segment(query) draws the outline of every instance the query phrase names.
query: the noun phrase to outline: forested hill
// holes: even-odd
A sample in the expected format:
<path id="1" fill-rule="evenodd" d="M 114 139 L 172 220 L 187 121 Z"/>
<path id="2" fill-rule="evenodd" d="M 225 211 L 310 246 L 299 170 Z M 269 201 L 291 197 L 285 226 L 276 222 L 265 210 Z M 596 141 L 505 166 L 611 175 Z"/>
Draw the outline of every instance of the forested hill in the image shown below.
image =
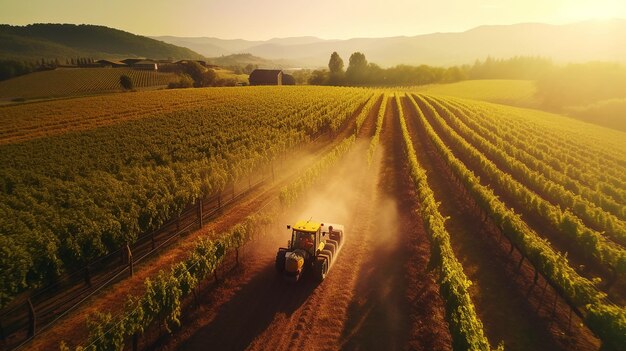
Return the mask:
<path id="1" fill-rule="evenodd" d="M 89 25 L 57 24 L 31 24 L 33 25 L 20 26 L 0 25 L 0 59 L 17 59 L 21 60 L 81 57 L 102 58 L 145 57 L 155 59 L 203 59 L 203 56 L 189 49 L 142 36 L 103 26 Z"/>

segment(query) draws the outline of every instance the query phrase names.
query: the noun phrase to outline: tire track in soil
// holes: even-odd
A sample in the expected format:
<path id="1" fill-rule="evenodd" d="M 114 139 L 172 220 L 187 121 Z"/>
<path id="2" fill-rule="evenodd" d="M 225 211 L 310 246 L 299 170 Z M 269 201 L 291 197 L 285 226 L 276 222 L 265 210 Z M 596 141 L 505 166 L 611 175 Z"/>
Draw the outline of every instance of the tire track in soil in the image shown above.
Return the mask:
<path id="1" fill-rule="evenodd" d="M 299 283 L 305 285 L 306 301 L 291 315 L 279 315 L 273 323 L 251 343 L 247 350 L 288 350 L 292 349 L 305 350 L 337 350 L 348 308 L 354 296 L 354 286 L 371 240 L 371 219 L 373 215 L 376 179 L 358 170 L 367 169 L 366 157 L 369 139 L 375 130 L 375 119 L 378 108 L 372 108 L 359 134 L 357 144 L 347 157 L 342 161 L 343 165 L 333 176 L 331 181 L 317 197 L 307 198 L 307 204 L 300 210 L 300 214 L 291 218 L 305 218 L 313 215 L 317 219 L 326 219 L 346 225 L 346 240 L 341 252 L 324 282 L 316 286 L 311 278 Z M 375 173 L 379 168 L 379 158 L 372 164 L 371 168 Z M 288 284 L 282 289 L 293 290 L 292 286 Z M 380 106 L 378 102 L 374 105 Z"/>
<path id="2" fill-rule="evenodd" d="M 394 152 L 378 152 L 372 167 L 367 169 L 367 150 L 369 138 L 363 136 L 373 133 L 377 109 L 372 110 L 361 131 L 359 141 L 342 166 L 337 167 L 327 187 L 318 187 L 318 193 L 309 194 L 303 207 L 281 216 L 284 223 L 313 215 L 315 219 L 326 219 L 345 223 L 347 239 L 341 253 L 324 282 L 318 285 L 306 276 L 297 284 L 288 284 L 274 272 L 274 256 L 278 246 L 288 239 L 287 231 L 276 228 L 276 233 L 246 254 L 239 273 L 202 299 L 198 321 L 177 336 L 177 340 L 162 348 L 240 350 L 323 350 L 352 349 L 450 349 L 450 338 L 443 317 L 443 308 L 434 279 L 425 269 L 428 258 L 429 246 L 422 229 L 415 238 L 414 226 L 423 228 L 410 208 L 403 206 L 400 214 L 395 213 L 405 202 L 394 203 L 393 197 L 398 190 L 407 192 L 402 183 L 395 183 L 399 159 L 397 144 Z M 389 143 L 395 138 L 385 125 L 382 142 Z M 394 181 L 384 182 L 367 174 L 379 174 L 383 176 L 391 176 Z M 388 107 L 385 124 L 394 119 L 392 110 Z M 440 301 L 436 308 L 432 300 Z M 398 217 L 403 225 L 397 225 Z"/>
<path id="3" fill-rule="evenodd" d="M 534 271 L 531 265 L 525 260 L 519 270 L 518 263 L 521 258 L 517 253 L 509 256 L 509 243 L 500 237 L 499 231 L 491 221 L 482 222 L 481 214 L 461 188 L 454 180 L 450 169 L 439 155 L 420 124 L 415 110 L 406 97 L 402 99 L 408 127 L 420 162 L 427 172 L 430 185 L 441 203 L 440 210 L 444 216 L 449 216 L 446 226 L 451 236 L 452 247 L 462 265 L 467 276 L 474 283 L 470 288 L 471 296 L 490 342 L 496 344 L 503 340 L 506 350 L 598 350 L 599 344 L 588 329 L 579 326 L 580 320 L 574 315 L 571 321 L 571 328 L 568 328 L 569 309 L 564 303 L 558 304 L 554 316 L 552 316 L 552 305 L 557 295 L 550 289 L 546 290 L 546 282 L 541 278 L 537 284 L 533 284 Z M 422 110 L 429 120 L 428 110 Z"/>
<path id="4" fill-rule="evenodd" d="M 418 206 L 405 159 L 395 100 L 390 99 L 381 134 L 382 156 L 381 174 L 378 186 L 377 212 L 373 226 L 373 234 L 379 242 L 361 269 L 355 292 L 357 298 L 351 303 L 340 349 L 355 350 L 407 349 L 414 350 L 451 350 L 451 338 L 444 315 L 445 311 L 434 272 L 427 269 L 430 253 L 430 243 L 421 218 L 416 212 Z"/>
<path id="5" fill-rule="evenodd" d="M 347 286 L 338 276 L 346 273 L 357 274 L 350 266 L 342 267 L 342 257 L 349 256 L 352 244 L 349 236 L 342 251 L 324 283 L 318 286 L 313 283 L 313 279 L 305 279 L 297 284 L 289 284 L 276 275 L 274 268 L 274 258 L 277 247 L 285 245 L 288 235 L 283 226 L 274 230 L 276 234 L 270 235 L 247 253 L 238 272 L 228 278 L 214 290 L 201 297 L 200 307 L 194 313 L 193 321 L 158 349 L 207 349 L 242 350 L 247 348 L 278 349 L 299 343 L 312 333 L 302 333 L 306 329 L 310 330 L 309 318 L 317 318 L 318 311 L 317 306 L 329 298 L 329 286 Z M 373 131 L 372 127 L 377 110 L 373 110 L 366 120 L 360 134 L 362 140 L 366 133 Z M 332 178 L 353 180 L 355 174 L 360 174 L 352 169 L 343 169 Z M 364 142 L 359 142 L 352 153 L 365 160 L 366 146 Z M 345 300 L 346 307 L 351 295 L 343 290 L 333 294 L 332 298 L 337 301 Z M 297 217 L 292 210 L 290 214 L 284 214 L 278 223 L 288 223 Z M 342 220 L 349 230 L 348 235 L 355 230 L 349 220 Z M 353 198 L 348 201 L 352 205 L 358 205 Z M 338 325 L 336 335 L 340 334 L 341 329 Z M 323 193 L 333 193 L 333 188 Z M 368 201 L 359 201 L 365 205 Z M 358 252 L 352 252 L 356 258 Z M 362 192 L 351 192 L 358 195 Z"/>

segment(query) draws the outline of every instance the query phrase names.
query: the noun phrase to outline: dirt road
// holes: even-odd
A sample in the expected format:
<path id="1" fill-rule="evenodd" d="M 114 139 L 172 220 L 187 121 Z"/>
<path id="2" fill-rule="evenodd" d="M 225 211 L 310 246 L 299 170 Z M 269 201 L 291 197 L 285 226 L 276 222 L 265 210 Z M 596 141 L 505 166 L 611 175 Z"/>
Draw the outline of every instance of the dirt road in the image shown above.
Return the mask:
<path id="1" fill-rule="evenodd" d="M 346 227 L 346 242 L 335 264 L 324 282 L 316 285 L 311 278 L 292 285 L 286 282 L 274 272 L 274 258 L 277 247 L 286 244 L 290 234 L 283 226 L 274 229 L 276 233 L 246 255 L 241 269 L 217 288 L 203 297 L 196 319 L 158 349 L 214 350 L 338 350 L 378 350 L 382 349 L 449 350 L 451 344 L 442 303 L 434 277 L 427 269 L 429 244 L 421 223 L 415 214 L 416 204 L 403 164 L 399 134 L 393 126 L 396 122 L 393 109 L 388 108 L 381 139 L 381 145 L 371 165 L 367 165 L 367 148 L 374 129 L 374 115 L 369 117 L 353 150 L 327 177 L 327 181 L 309 194 L 278 222 L 290 223 L 296 218 L 310 218 L 343 223 Z"/>

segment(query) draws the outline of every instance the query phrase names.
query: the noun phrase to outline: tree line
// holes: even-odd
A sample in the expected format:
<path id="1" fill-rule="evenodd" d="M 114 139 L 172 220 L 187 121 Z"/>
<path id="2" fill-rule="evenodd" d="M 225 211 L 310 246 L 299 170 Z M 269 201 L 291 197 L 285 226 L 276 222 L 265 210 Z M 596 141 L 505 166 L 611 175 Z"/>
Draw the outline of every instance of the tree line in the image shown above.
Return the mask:
<path id="1" fill-rule="evenodd" d="M 376 64 L 368 61 L 363 53 L 355 52 L 350 57 L 346 68 L 343 60 L 337 52 L 333 52 L 330 57 L 327 69 L 316 70 L 309 72 L 307 82 L 312 85 L 367 85 L 388 86 L 421 85 L 439 83 L 450 83 L 470 79 L 538 79 L 552 70 L 554 66 L 551 60 L 539 57 L 515 57 L 507 59 L 496 59 L 489 57 L 482 61 L 477 59 L 473 65 L 460 65 L 448 67 L 441 67 L 426 65 L 415 66 L 402 64 L 388 68 L 383 68 Z"/>

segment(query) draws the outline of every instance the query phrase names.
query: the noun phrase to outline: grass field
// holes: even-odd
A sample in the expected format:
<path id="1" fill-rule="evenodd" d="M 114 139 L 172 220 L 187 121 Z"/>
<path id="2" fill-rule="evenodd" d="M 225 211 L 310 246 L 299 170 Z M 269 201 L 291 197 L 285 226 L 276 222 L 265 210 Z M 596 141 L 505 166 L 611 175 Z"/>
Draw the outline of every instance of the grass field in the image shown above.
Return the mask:
<path id="1" fill-rule="evenodd" d="M 431 85 L 415 88 L 419 92 L 456 97 L 490 102 L 523 107 L 536 107 L 540 104 L 535 95 L 536 91 L 535 82 L 526 80 L 470 80 L 456 83 Z"/>
<path id="2" fill-rule="evenodd" d="M 332 87 L 254 87 L 163 90 L 49 101 L 0 108 L 0 244 L 0 304 L 9 306 L 14 298 L 76 269 L 145 235 L 207 196 L 218 195 L 233 184 L 272 167 L 272 183 L 250 190 L 250 196 L 234 203 L 203 228 L 182 236 L 172 250 L 136 268 L 135 274 L 90 300 L 88 311 L 109 311 L 113 316 L 94 317 L 88 330 L 77 317 L 60 322 L 56 333 L 43 336 L 40 349 L 58 345 L 60 335 L 72 345 L 117 350 L 139 332 L 148 344 L 164 322 L 173 332 L 165 348 L 203 349 L 209 343 L 219 349 L 286 350 L 298 347 L 341 349 L 381 348 L 392 344 L 404 349 L 489 350 L 503 343 L 508 350 L 619 350 L 626 342 L 626 143 L 623 133 L 555 114 L 475 100 L 533 104 L 532 83 L 524 81 L 470 81 L 409 91 Z M 274 271 L 276 250 L 290 239 L 283 225 L 301 218 L 344 223 L 350 236 L 322 284 L 303 284 L 286 288 Z M 119 290 L 134 296 L 128 304 L 119 304 Z"/>
<path id="3" fill-rule="evenodd" d="M 217 75 L 218 79 L 233 79 L 237 82 L 240 83 L 244 83 L 246 86 L 249 82 L 248 77 L 250 77 L 246 74 L 237 74 L 233 73 L 233 71 L 225 69 L 220 68 L 216 68 L 215 71 Z"/>
<path id="4" fill-rule="evenodd" d="M 55 70 L 38 72 L 0 82 L 0 100 L 45 98 L 121 91 L 119 80 L 121 75 L 129 75 L 136 89 L 157 88 L 164 88 L 169 83 L 177 80 L 177 75 L 170 73 L 164 73 L 152 71 L 146 71 L 123 68 L 94 68 L 64 69 L 60 68 Z"/>

